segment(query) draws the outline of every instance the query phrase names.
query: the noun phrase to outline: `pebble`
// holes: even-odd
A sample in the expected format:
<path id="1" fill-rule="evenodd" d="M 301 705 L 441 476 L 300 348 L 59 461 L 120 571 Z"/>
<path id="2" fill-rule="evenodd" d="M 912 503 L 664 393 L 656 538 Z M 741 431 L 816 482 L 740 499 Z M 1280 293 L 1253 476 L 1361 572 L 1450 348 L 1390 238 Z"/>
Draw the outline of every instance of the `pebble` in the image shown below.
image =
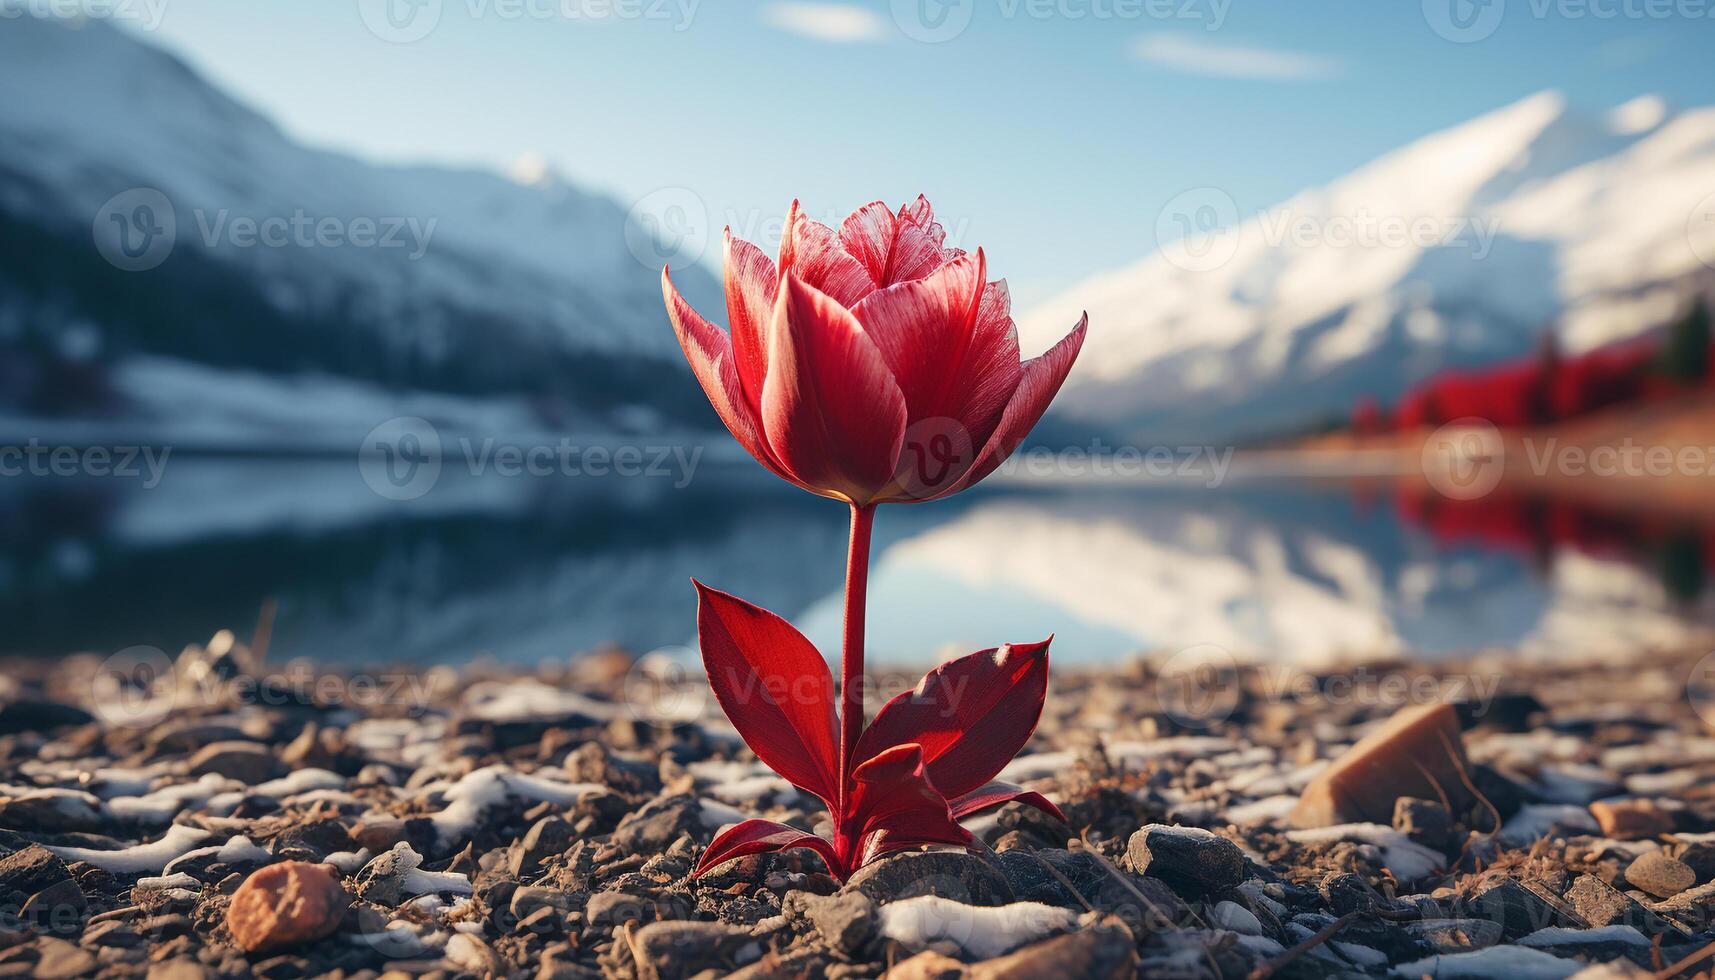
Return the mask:
<path id="1" fill-rule="evenodd" d="M 1113 980 L 1134 975 L 1135 954 L 1133 936 L 1123 925 L 1110 921 L 1075 932 L 1037 942 L 1007 955 L 974 965 L 969 972 L 970 980 L 1032 980 L 1043 977 Z"/>
<path id="2" fill-rule="evenodd" d="M 214 774 L 249 785 L 256 785 L 285 774 L 285 767 L 266 746 L 247 741 L 222 741 L 206 745 L 195 753 L 189 761 L 190 772 L 194 776 Z"/>
<path id="3" fill-rule="evenodd" d="M 1589 808 L 1604 836 L 1617 839 L 1632 840 L 1656 837 L 1671 832 L 1675 824 L 1672 813 L 1659 806 L 1653 799 L 1625 799 L 1621 800 L 1599 800 L 1590 804 Z"/>
<path id="4" fill-rule="evenodd" d="M 348 897 L 330 867 L 304 862 L 285 862 L 265 867 L 250 876 L 232 897 L 227 920 L 235 942 L 250 953 L 276 951 L 320 939 L 333 933 L 338 927 L 348 904 Z"/>
<path id="5" fill-rule="evenodd" d="M 1670 898 L 1695 885 L 1697 875 L 1688 865 L 1659 851 L 1653 851 L 1644 854 L 1633 861 L 1625 870 L 1626 881 L 1633 886 L 1660 898 Z"/>
<path id="6" fill-rule="evenodd" d="M 788 913 L 801 916 L 811 922 L 823 940 L 830 946 L 848 955 L 854 954 L 866 945 L 875 934 L 878 920 L 878 905 L 859 890 L 828 896 L 820 896 L 804 892 L 789 893 L 785 906 Z"/>
<path id="7" fill-rule="evenodd" d="M 926 895 L 934 895 L 969 905 L 992 906 L 1009 904 L 1015 897 L 1005 874 L 988 859 L 962 851 L 900 852 L 876 861 L 855 872 L 845 886 L 845 891 L 862 893 L 878 904 Z"/>
<path id="8" fill-rule="evenodd" d="M 1140 829 L 1131 835 L 1127 849 L 1127 858 L 1133 871 L 1164 881 L 1183 895 L 1194 898 L 1216 894 L 1237 887 L 1244 878 L 1245 860 L 1243 852 L 1231 840 L 1204 829 L 1152 824 Z"/>
<path id="9" fill-rule="evenodd" d="M 1400 797 L 1435 798 L 1446 795 L 1459 810 L 1471 801 L 1465 786 L 1470 767 L 1465 755 L 1457 712 L 1452 704 L 1438 703 L 1404 707 L 1326 768 L 1306 786 L 1289 818 L 1291 825 L 1303 828 L 1355 823 L 1388 823 L 1394 815 L 1396 802 Z"/>
<path id="10" fill-rule="evenodd" d="M 746 930 L 716 922 L 669 921 L 652 923 L 637 930 L 633 939 L 636 949 L 648 961 L 658 980 L 682 980 L 708 969 L 730 968 L 760 957 L 760 947 Z"/>

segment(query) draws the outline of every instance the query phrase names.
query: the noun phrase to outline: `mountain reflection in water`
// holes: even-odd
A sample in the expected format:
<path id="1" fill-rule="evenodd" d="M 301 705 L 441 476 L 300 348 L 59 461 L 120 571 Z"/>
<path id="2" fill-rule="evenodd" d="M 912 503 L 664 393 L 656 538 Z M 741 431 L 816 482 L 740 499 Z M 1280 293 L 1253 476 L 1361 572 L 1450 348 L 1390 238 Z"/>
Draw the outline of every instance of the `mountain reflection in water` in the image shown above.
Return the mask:
<path id="1" fill-rule="evenodd" d="M 484 655 L 526 664 L 612 642 L 640 652 L 691 641 L 695 627 L 691 575 L 792 617 L 828 654 L 837 650 L 845 518 L 840 508 L 760 475 L 753 466 L 704 465 L 685 488 L 655 479 L 445 477 L 424 498 L 400 503 L 375 495 L 349 460 L 182 458 L 153 489 L 122 480 L 14 479 L 1 482 L 0 653 L 39 655 L 150 645 L 173 651 L 227 626 L 246 631 L 267 599 L 279 602 L 272 658 L 451 662 Z M 1139 652 L 1211 644 L 1240 655 L 1299 661 L 1405 654 L 1432 657 L 1501 646 L 1538 656 L 1625 652 L 1691 643 L 1715 616 L 1708 583 L 1715 564 L 1715 535 L 1708 526 L 1624 518 L 1561 504 L 1493 497 L 1471 502 L 1307 484 L 1235 484 L 1219 490 L 1109 486 L 1027 490 L 991 485 L 933 505 L 885 508 L 878 521 L 868 640 L 877 663 L 919 663 L 954 652 L 1056 634 L 1056 662 L 1100 662 Z"/>

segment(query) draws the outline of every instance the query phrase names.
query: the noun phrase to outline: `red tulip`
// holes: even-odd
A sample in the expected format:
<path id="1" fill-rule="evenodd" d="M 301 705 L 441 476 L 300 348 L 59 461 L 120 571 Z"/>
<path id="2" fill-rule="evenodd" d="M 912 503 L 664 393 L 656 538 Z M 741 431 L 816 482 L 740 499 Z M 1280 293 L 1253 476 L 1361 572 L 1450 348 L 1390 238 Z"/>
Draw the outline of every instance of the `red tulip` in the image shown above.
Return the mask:
<path id="1" fill-rule="evenodd" d="M 1057 393 L 1083 344 L 1085 321 L 1044 355 L 1021 363 L 1005 282 L 987 282 L 985 254 L 948 249 L 926 199 L 894 212 L 878 202 L 857 210 L 836 232 L 791 210 L 777 266 L 754 246 L 727 236 L 725 278 L 730 334 L 702 317 L 684 301 L 663 269 L 663 287 L 670 318 L 695 375 L 731 434 L 769 470 L 807 490 L 851 504 L 840 698 L 824 658 L 800 633 L 775 614 L 699 584 L 699 640 L 711 688 L 747 746 L 782 777 L 827 805 L 834 833 L 831 841 L 767 820 L 747 820 L 720 833 L 701 858 L 696 873 L 741 855 L 803 847 L 817 850 L 833 874 L 843 878 L 875 857 L 911 846 L 969 844 L 959 818 L 1013 800 L 1061 815 L 1044 796 L 992 780 L 1032 735 L 1046 696 L 1049 642 L 981 651 L 944 665 L 883 707 L 866 732 L 863 723 L 863 632 L 869 546 L 876 504 L 930 500 L 962 490 L 986 477 L 1017 448 Z"/>
<path id="2" fill-rule="evenodd" d="M 1064 381 L 1085 337 L 1085 321 L 1041 357 L 1021 362 L 1005 281 L 987 282 L 985 255 L 944 247 L 945 233 L 925 198 L 894 212 L 878 201 L 857 210 L 835 231 L 800 214 L 795 201 L 783 237 L 778 267 L 755 246 L 726 234 L 725 279 L 730 335 L 697 313 L 681 296 L 663 270 L 663 292 L 679 341 L 703 389 L 733 436 L 767 468 L 810 492 L 860 505 L 928 500 L 954 493 L 983 479 L 1013 452 L 1036 423 Z"/>

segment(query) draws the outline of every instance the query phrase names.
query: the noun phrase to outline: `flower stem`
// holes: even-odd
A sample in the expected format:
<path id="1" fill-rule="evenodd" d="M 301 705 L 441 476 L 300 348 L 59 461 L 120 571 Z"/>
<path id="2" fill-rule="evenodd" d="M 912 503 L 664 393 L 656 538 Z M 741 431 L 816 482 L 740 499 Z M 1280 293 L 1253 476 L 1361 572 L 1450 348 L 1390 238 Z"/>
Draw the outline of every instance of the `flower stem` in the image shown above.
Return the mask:
<path id="1" fill-rule="evenodd" d="M 864 723 L 864 648 L 867 577 L 875 504 L 854 505 L 852 507 L 846 579 L 842 657 L 841 715 L 842 723 L 840 740 L 841 776 L 839 789 L 842 810 L 850 793 L 850 776 L 853 765 L 852 755 Z"/>

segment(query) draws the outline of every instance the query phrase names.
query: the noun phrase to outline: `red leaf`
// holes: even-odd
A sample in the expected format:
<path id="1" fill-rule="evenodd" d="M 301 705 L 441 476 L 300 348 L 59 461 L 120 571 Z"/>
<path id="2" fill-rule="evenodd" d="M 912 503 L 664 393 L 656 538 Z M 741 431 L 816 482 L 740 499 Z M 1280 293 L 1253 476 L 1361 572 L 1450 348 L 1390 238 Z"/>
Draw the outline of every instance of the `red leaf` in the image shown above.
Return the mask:
<path id="1" fill-rule="evenodd" d="M 768 853 L 800 847 L 814 849 L 823 859 L 832 874 L 843 877 L 844 873 L 830 843 L 819 837 L 776 822 L 758 819 L 749 819 L 729 827 L 718 834 L 705 851 L 691 876 L 696 877 L 720 864 L 738 857 L 759 853 Z"/>
<path id="2" fill-rule="evenodd" d="M 859 739 L 854 758 L 873 759 L 891 747 L 909 743 L 921 744 L 930 780 L 949 798 L 970 794 L 992 779 L 1029 740 L 1041 713 L 1047 687 L 1049 641 L 981 651 L 942 665 L 925 676 L 915 690 L 900 694 L 888 702 Z"/>
<path id="3" fill-rule="evenodd" d="M 756 756 L 790 782 L 831 805 L 838 795 L 839 776 L 833 682 L 824 658 L 806 638 L 782 618 L 762 608 L 694 581 L 699 594 L 699 638 L 708 680 L 722 708 Z"/>
<path id="4" fill-rule="evenodd" d="M 927 773 L 921 747 L 914 743 L 892 747 L 857 767 L 853 773 L 854 788 L 847 812 L 842 819 L 845 840 L 863 842 L 862 852 L 868 853 L 879 835 L 904 847 L 922 843 L 967 844 L 971 837 L 955 820 L 946 799 L 933 785 Z"/>
<path id="5" fill-rule="evenodd" d="M 1041 794 L 1007 782 L 993 781 L 982 787 L 949 802 L 955 818 L 961 818 L 1005 803 L 1016 802 L 1035 807 L 1065 822 L 1066 818 L 1058 807 Z"/>

